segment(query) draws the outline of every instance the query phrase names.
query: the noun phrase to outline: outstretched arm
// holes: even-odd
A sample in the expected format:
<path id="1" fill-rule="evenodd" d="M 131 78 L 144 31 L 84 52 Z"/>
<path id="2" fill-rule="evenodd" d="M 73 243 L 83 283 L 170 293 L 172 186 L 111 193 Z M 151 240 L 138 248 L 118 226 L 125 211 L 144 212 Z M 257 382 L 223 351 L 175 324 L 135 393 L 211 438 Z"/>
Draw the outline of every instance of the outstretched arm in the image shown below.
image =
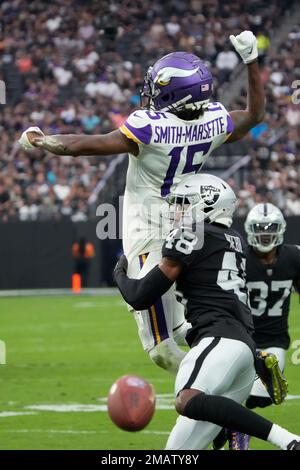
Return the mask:
<path id="1" fill-rule="evenodd" d="M 112 155 L 122 153 L 130 153 L 137 156 L 139 152 L 138 144 L 126 137 L 123 133 L 118 130 L 102 135 L 69 134 L 63 135 L 45 135 L 37 128 L 29 128 L 29 130 L 25 131 L 19 141 L 24 148 L 31 149 L 35 147 L 44 149 L 58 155 L 85 156 L 99 156 Z"/>
<path id="2" fill-rule="evenodd" d="M 233 120 L 234 126 L 234 130 L 226 142 L 232 142 L 241 139 L 247 134 L 250 129 L 254 127 L 263 120 L 265 112 L 265 96 L 263 84 L 261 79 L 259 67 L 257 59 L 258 55 L 257 50 L 257 40 L 251 31 L 245 31 L 235 37 L 230 35 L 230 38 L 236 50 L 240 55 L 247 66 L 248 74 L 248 83 L 247 106 L 246 110 L 231 111 L 230 115 Z"/>
<path id="3" fill-rule="evenodd" d="M 142 310 L 150 308 L 165 292 L 167 292 L 179 275 L 182 269 L 182 265 L 175 260 L 168 258 L 163 258 L 159 265 L 156 266 L 141 279 L 130 279 L 127 275 L 127 261 L 125 256 L 123 255 L 120 259 L 114 271 L 114 278 L 122 295 L 126 302 L 132 306 L 136 310 Z"/>

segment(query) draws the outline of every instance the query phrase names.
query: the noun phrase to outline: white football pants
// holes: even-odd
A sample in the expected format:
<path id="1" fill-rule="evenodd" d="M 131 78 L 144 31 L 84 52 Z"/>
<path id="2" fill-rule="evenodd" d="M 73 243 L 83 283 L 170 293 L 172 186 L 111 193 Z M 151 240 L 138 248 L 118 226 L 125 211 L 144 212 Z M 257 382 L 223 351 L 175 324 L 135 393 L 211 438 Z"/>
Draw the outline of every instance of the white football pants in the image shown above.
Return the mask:
<path id="1" fill-rule="evenodd" d="M 175 397 L 184 388 L 198 389 L 208 394 L 228 397 L 239 403 L 243 403 L 249 396 L 256 374 L 253 355 L 249 347 L 244 342 L 225 338 L 215 338 L 209 337 L 201 340 L 198 345 L 192 348 L 181 362 L 175 384 Z M 218 426 L 208 422 L 196 421 L 183 416 L 179 416 L 166 445 L 166 450 L 201 450 L 207 448 L 222 429 Z"/>

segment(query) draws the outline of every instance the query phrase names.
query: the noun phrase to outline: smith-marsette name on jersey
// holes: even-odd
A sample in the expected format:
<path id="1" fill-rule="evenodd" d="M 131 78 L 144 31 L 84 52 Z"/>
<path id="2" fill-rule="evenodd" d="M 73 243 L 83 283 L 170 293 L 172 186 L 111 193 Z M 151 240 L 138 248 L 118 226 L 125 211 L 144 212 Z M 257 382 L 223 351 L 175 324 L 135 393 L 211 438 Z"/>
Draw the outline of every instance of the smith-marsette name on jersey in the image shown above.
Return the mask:
<path id="1" fill-rule="evenodd" d="M 184 126 L 155 126 L 154 130 L 155 134 L 154 139 L 154 143 L 163 143 L 167 144 L 174 143 L 174 144 L 183 143 L 197 142 L 203 140 L 210 139 L 225 132 L 225 125 L 223 117 L 218 117 L 202 124 L 198 124 L 191 126 L 188 125 Z"/>
<path id="2" fill-rule="evenodd" d="M 230 248 L 234 250 L 239 252 L 243 252 L 243 250 L 240 238 L 238 237 L 233 236 L 225 233 L 225 236 L 227 240 L 230 244 Z"/>

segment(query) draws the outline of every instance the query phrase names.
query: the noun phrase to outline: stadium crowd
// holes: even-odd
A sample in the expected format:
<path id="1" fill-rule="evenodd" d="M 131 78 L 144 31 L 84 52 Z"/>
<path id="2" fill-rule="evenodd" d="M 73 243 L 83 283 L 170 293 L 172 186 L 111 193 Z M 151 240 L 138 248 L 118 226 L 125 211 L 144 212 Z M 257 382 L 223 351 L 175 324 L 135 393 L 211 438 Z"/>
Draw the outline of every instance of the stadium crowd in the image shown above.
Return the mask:
<path id="1" fill-rule="evenodd" d="M 242 187 L 237 191 L 240 201 L 238 213 L 243 216 L 258 202 L 271 202 L 281 208 L 286 215 L 300 215 L 300 107 L 299 92 L 300 82 L 295 82 L 300 72 L 300 26 L 296 26 L 284 39 L 276 53 L 271 53 L 263 59 L 262 74 L 266 91 L 266 116 L 265 121 L 251 131 L 251 143 L 248 151 L 251 158 L 248 168 L 248 176 Z M 243 98 L 239 104 L 243 104 Z"/>
<path id="2" fill-rule="evenodd" d="M 133 109 L 139 105 L 139 91 L 146 68 L 161 56 L 175 50 L 185 50 L 195 53 L 210 63 L 217 98 L 222 99 L 217 93 L 220 85 L 229 80 L 232 71 L 239 61 L 229 42 L 229 34 L 238 34 L 242 29 L 250 29 L 257 35 L 263 68 L 262 72 L 267 91 L 267 115 L 265 121 L 251 132 L 251 160 L 248 180 L 238 192 L 242 199 L 239 210 L 242 215 L 253 204 L 261 200 L 273 200 L 289 214 L 300 214 L 299 187 L 300 156 L 299 151 L 299 108 L 291 102 L 291 85 L 299 68 L 299 33 L 295 30 L 276 54 L 267 54 L 273 32 L 279 25 L 285 11 L 293 4 L 292 0 L 272 2 L 265 0 L 254 0 L 250 2 L 211 0 L 154 0 L 148 1 L 113 0 L 109 2 L 63 0 L 48 2 L 44 0 L 11 0 L 0 4 L 0 78 L 6 82 L 7 104 L 0 107 L 0 221 L 5 222 L 13 220 L 29 220 L 70 219 L 74 221 L 83 221 L 95 216 L 94 209 L 89 206 L 88 199 L 107 168 L 109 158 L 60 158 L 47 155 L 42 151 L 24 152 L 16 142 L 22 130 L 31 125 L 38 125 L 46 133 L 105 133 L 119 127 Z M 231 107 L 244 106 L 244 98 L 240 97 Z"/>

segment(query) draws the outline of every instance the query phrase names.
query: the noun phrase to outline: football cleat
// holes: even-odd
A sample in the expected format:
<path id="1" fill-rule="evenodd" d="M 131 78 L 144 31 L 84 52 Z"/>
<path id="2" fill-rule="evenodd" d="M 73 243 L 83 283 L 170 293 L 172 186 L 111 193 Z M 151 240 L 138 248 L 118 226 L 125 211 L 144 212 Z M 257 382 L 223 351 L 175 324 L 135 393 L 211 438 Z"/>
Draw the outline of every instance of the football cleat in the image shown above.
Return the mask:
<path id="1" fill-rule="evenodd" d="M 256 370 L 259 377 L 263 383 L 270 396 L 271 399 L 274 404 L 278 405 L 282 403 L 286 397 L 288 390 L 288 383 L 280 369 L 278 359 L 274 354 L 268 353 L 264 351 L 258 351 L 256 357 Z"/>
<path id="2" fill-rule="evenodd" d="M 228 431 L 229 450 L 249 450 L 249 446 L 250 436 L 246 434 L 240 432 L 232 431 Z"/>
<path id="3" fill-rule="evenodd" d="M 293 440 L 289 445 L 288 443 L 287 450 L 300 450 L 300 441 Z"/>

